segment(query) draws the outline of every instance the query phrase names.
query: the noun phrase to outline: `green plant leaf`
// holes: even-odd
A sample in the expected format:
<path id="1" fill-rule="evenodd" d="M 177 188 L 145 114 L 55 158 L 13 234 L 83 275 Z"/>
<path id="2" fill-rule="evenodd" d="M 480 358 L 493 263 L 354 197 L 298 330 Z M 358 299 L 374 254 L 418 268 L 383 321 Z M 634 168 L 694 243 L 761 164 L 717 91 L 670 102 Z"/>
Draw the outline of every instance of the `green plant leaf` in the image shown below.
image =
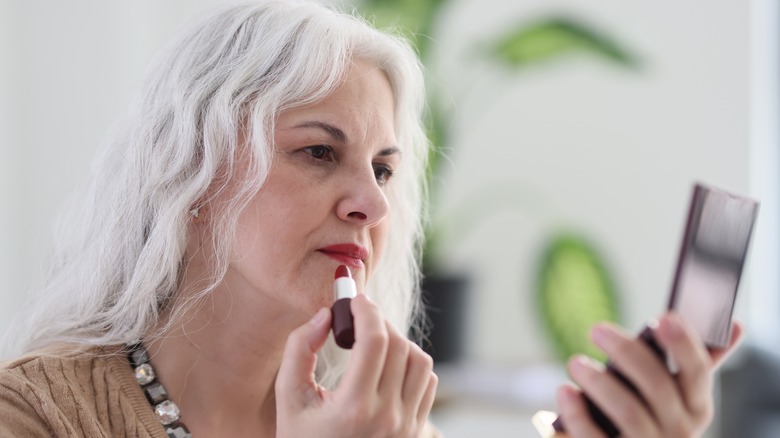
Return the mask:
<path id="1" fill-rule="evenodd" d="M 601 57 L 624 67 L 636 67 L 639 63 L 631 54 L 595 29 L 584 24 L 563 18 L 549 18 L 530 24 L 516 26 L 509 32 L 494 42 L 491 46 L 490 52 L 496 59 L 509 66 L 515 68 L 553 59 L 564 55 L 580 52 Z"/>
<path id="2" fill-rule="evenodd" d="M 585 354 L 598 359 L 604 359 L 604 354 L 591 343 L 589 333 L 595 323 L 603 321 L 617 322 L 618 311 L 613 282 L 600 256 L 586 240 L 576 234 L 564 233 L 553 237 L 544 251 L 538 279 L 537 295 L 540 314 L 551 338 L 559 358 L 564 361 L 574 354 Z"/>

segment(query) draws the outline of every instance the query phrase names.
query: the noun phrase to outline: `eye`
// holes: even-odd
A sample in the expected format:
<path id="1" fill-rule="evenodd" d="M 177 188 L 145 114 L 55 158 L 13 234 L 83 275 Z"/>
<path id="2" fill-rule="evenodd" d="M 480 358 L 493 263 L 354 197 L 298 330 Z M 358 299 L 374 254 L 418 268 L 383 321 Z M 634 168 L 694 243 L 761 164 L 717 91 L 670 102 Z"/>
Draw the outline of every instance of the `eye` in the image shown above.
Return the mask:
<path id="1" fill-rule="evenodd" d="M 383 164 L 374 164 L 374 170 L 375 178 L 377 182 L 380 186 L 385 185 L 388 181 L 393 175 L 394 171 L 390 166 Z"/>
<path id="2" fill-rule="evenodd" d="M 332 148 L 328 146 L 324 145 L 317 145 L 303 148 L 302 150 L 306 153 L 312 158 L 316 160 L 329 161 L 334 161 L 334 154 Z"/>

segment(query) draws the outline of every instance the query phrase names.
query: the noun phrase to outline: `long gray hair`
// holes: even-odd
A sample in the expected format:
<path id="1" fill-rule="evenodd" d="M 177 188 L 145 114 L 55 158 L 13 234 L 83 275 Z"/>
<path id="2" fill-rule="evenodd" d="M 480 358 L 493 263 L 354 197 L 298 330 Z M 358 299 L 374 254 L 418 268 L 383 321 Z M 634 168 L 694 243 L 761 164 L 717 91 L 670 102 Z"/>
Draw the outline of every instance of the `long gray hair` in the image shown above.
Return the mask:
<path id="1" fill-rule="evenodd" d="M 377 31 L 353 14 L 335 11 L 312 3 L 273 0 L 221 9 L 194 23 L 156 57 L 134 105 L 111 133 L 95 163 L 94 174 L 85 193 L 62 220 L 46 285 L 9 337 L 15 340 L 14 354 L 45 349 L 61 344 L 90 345 L 122 344 L 144 336 L 157 324 L 163 307 L 175 304 L 174 314 L 181 314 L 190 303 L 173 300 L 185 261 L 189 211 L 208 201 L 207 195 L 220 190 L 234 172 L 241 135 L 251 147 L 248 175 L 231 194 L 224 214 L 213 217 L 215 258 L 212 278 L 201 287 L 199 298 L 210 293 L 225 273 L 237 216 L 265 181 L 271 163 L 273 123 L 280 111 L 318 101 L 328 95 L 342 82 L 352 59 L 360 59 L 374 63 L 386 73 L 394 93 L 396 136 L 404 152 L 404 162 L 386 193 L 392 206 L 389 243 L 366 289 L 391 321 L 403 331 L 414 325 L 419 312 L 419 257 L 424 189 L 423 177 L 428 145 L 421 122 L 424 108 L 422 72 L 417 57 L 405 39 Z M 321 356 L 320 375 L 326 385 L 335 381 L 343 368 L 343 360 L 330 345 Z"/>

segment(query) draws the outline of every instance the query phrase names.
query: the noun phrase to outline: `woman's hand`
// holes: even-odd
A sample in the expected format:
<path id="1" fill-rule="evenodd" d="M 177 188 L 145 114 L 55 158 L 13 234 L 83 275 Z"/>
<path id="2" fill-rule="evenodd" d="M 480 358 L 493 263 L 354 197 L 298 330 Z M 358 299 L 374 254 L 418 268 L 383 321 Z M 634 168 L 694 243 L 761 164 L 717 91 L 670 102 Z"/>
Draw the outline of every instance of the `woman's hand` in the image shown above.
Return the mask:
<path id="1" fill-rule="evenodd" d="M 352 299 L 351 308 L 354 319 L 356 338 L 348 367 L 336 390 L 328 391 L 318 385 L 315 380 L 316 354 L 326 341 L 330 327 L 330 311 L 323 308 L 308 323 L 292 332 L 288 339 L 275 388 L 277 403 L 277 437 L 343 437 L 418 437 L 425 424 L 433 402 L 438 380 L 432 371 L 433 363 L 431 358 L 384 319 L 377 306 L 368 300 L 365 295 L 360 294 Z"/>
<path id="2" fill-rule="evenodd" d="M 584 357 L 574 357 L 568 367 L 571 378 L 580 386 L 581 391 L 569 386 L 561 387 L 558 393 L 559 409 L 569 437 L 601 437 L 605 436 L 590 418 L 582 394 L 587 393 L 589 397 L 614 423 L 624 437 L 693 437 L 701 435 L 710 423 L 713 413 L 713 372 L 741 339 L 742 329 L 739 324 L 734 324 L 730 343 L 726 348 L 709 352 L 697 334 L 676 313 L 668 313 L 662 317 L 653 333 L 657 342 L 673 359 L 679 371 L 674 376 L 644 342 L 608 324 L 597 325 L 592 332 L 592 339 L 609 357 L 614 367 L 637 386 L 641 397 L 631 391 L 614 376 L 606 372 L 604 366 Z"/>

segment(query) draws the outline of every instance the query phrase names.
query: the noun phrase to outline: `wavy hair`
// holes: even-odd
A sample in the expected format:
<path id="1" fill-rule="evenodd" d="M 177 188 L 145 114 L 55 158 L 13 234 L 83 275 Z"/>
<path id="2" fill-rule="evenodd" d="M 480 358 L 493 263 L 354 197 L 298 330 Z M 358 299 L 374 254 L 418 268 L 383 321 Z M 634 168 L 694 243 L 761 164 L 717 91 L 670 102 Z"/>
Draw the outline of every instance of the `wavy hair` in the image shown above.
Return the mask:
<path id="1" fill-rule="evenodd" d="M 222 8 L 193 23 L 157 55 L 128 114 L 113 129 L 96 160 L 87 190 L 62 218 L 46 283 L 10 338 L 16 340 L 14 355 L 65 344 L 82 346 L 120 344 L 149 335 L 167 305 L 179 315 L 194 303 L 174 300 L 184 265 L 190 213 L 215 192 L 230 195 L 224 213 L 213 218 L 214 274 L 199 290 L 198 299 L 208 295 L 225 275 L 236 218 L 263 183 L 271 166 L 273 122 L 281 111 L 319 101 L 334 91 L 343 81 L 353 58 L 375 63 L 387 75 L 395 97 L 395 132 L 404 154 L 404 163 L 388 189 L 391 237 L 366 289 L 391 321 L 403 331 L 415 327 L 419 314 L 419 257 L 421 248 L 425 166 L 428 144 L 422 124 L 424 107 L 423 76 L 418 57 L 404 38 L 376 30 L 356 15 L 307 2 L 270 1 Z M 325 385 L 333 384 L 343 371 L 344 360 L 331 344 L 321 354 L 319 375 Z M 249 172 L 234 191 L 226 183 L 239 165 L 236 158 L 242 144 L 249 145 Z"/>

